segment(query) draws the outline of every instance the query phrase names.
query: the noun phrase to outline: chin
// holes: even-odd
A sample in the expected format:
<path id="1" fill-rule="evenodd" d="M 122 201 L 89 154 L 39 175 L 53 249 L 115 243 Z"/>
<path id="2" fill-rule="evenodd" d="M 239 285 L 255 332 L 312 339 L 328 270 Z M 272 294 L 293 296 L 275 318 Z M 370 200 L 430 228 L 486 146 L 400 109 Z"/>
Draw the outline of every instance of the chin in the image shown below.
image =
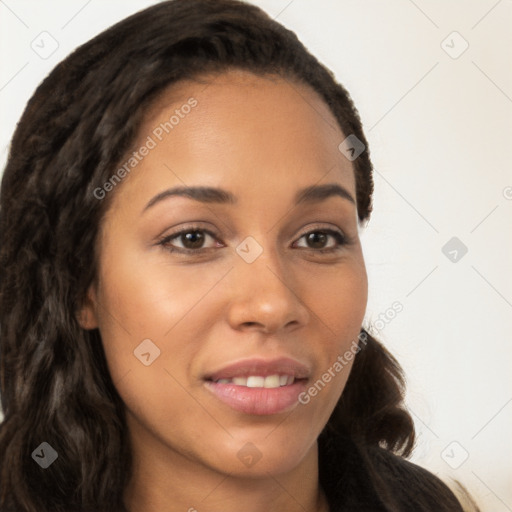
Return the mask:
<path id="1" fill-rule="evenodd" d="M 268 477 L 268 473 L 275 475 L 286 473 L 297 467 L 311 451 L 315 447 L 316 437 L 312 440 L 299 437 L 283 430 L 281 435 L 266 428 L 264 433 L 260 433 L 258 436 L 244 435 L 242 440 L 231 440 L 230 444 L 222 449 L 223 457 L 222 472 L 228 472 L 233 475 L 256 477 Z M 226 454 L 232 455 L 226 458 Z"/>

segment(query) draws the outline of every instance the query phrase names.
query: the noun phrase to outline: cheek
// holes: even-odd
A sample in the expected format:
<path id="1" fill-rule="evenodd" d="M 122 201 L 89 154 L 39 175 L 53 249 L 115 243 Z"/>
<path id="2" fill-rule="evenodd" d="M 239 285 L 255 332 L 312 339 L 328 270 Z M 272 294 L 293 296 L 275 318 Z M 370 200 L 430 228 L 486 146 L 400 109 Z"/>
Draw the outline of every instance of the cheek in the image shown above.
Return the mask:
<path id="1" fill-rule="evenodd" d="M 309 278 L 305 295 L 308 301 L 308 306 L 313 311 L 320 326 L 325 328 L 326 332 L 331 334 L 335 341 L 335 345 L 341 350 L 350 337 L 357 336 L 361 328 L 366 310 L 368 294 L 367 274 L 362 257 L 354 257 L 330 272 L 318 272 Z"/>
<path id="2" fill-rule="evenodd" d="M 98 299 L 98 313 L 101 336 L 108 364 L 114 382 L 122 380 L 130 371 L 130 377 L 141 376 L 144 387 L 150 388 L 151 382 L 158 388 L 161 382 L 163 372 L 167 369 L 182 380 L 198 347 L 192 340 L 200 338 L 201 324 L 209 324 L 214 304 L 219 302 L 214 293 L 221 277 L 229 271 L 230 265 L 200 266 L 170 265 L 165 262 L 165 254 L 154 253 L 144 258 L 133 248 L 113 251 L 115 243 L 105 249 L 100 270 L 100 283 Z M 139 357 L 149 352 L 151 364 L 146 367 L 148 356 Z"/>
<path id="3" fill-rule="evenodd" d="M 316 287 L 308 294 L 312 309 L 316 315 L 316 325 L 326 335 L 321 337 L 322 347 L 317 350 L 319 365 L 316 370 L 316 380 L 307 391 L 304 401 L 309 403 L 315 409 L 315 413 L 321 420 L 326 422 L 340 397 L 346 384 L 356 356 L 358 352 L 359 337 L 366 310 L 368 292 L 367 285 L 367 275 L 362 258 L 354 260 L 333 274 L 329 275 L 318 276 L 315 280 Z M 317 395 L 322 398 L 317 400 Z"/>
<path id="4" fill-rule="evenodd" d="M 355 327 L 359 331 L 366 310 L 367 298 L 367 288 L 364 278 L 359 274 L 345 274 L 334 280 L 328 288 L 326 285 L 324 294 L 317 299 L 322 306 L 320 317 L 325 319 L 327 325 L 332 325 L 332 329 L 336 332 L 353 331 Z"/>
<path id="5" fill-rule="evenodd" d="M 188 372 L 198 346 L 192 342 L 199 337 L 198 315 L 204 315 L 204 305 L 203 300 L 218 280 L 218 275 L 214 273 L 184 271 L 181 267 L 135 265 L 128 256 L 116 260 L 116 265 L 104 265 L 99 301 L 100 330 L 110 375 L 116 388 L 127 408 L 135 417 L 144 422 L 149 419 L 153 426 L 168 425 L 171 429 L 177 412 L 200 424 L 208 420 L 191 400 L 187 390 Z"/>

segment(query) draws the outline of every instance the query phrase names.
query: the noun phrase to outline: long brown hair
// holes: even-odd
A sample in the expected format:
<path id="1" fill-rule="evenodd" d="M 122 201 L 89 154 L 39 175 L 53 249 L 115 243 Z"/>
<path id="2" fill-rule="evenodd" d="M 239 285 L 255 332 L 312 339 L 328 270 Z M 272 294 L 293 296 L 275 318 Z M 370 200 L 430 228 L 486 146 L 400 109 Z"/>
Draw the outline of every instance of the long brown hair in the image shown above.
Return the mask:
<path id="1" fill-rule="evenodd" d="M 119 22 L 74 51 L 49 74 L 29 100 L 13 137 L 0 191 L 0 356 L 1 404 L 5 418 L 0 427 L 0 509 L 33 512 L 125 510 L 122 498 L 131 470 L 123 403 L 110 377 L 98 330 L 86 331 L 79 326 L 75 315 L 96 272 L 95 247 L 100 222 L 112 195 L 99 201 L 93 191 L 104 184 L 133 143 L 145 112 L 165 88 L 183 79 L 196 78 L 207 72 L 219 72 L 238 67 L 260 75 L 276 75 L 311 86 L 328 105 L 345 135 L 353 134 L 368 147 L 358 113 L 347 91 L 292 33 L 255 6 L 232 0 L 173 0 L 159 3 Z M 362 328 L 365 339 L 357 355 L 347 385 L 326 428 L 343 429 L 362 447 L 381 446 L 404 456 L 410 455 L 414 442 L 413 420 L 403 407 L 404 380 L 399 364 L 373 336 Z M 357 209 L 360 222 L 370 218 L 373 191 L 372 166 L 367 149 L 353 163 L 356 180 Z M 44 441 L 58 448 L 58 462 L 43 470 L 31 460 L 33 451 Z"/>

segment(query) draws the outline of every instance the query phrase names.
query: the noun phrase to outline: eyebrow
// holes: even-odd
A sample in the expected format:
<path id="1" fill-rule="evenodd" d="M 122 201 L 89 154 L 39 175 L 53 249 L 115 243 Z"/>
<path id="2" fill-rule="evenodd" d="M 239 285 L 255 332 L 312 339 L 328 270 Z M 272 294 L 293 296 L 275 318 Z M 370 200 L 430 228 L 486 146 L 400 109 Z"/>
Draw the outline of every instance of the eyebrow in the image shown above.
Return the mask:
<path id="1" fill-rule="evenodd" d="M 202 186 L 193 186 L 191 187 L 175 187 L 162 191 L 151 199 L 144 208 L 143 212 L 160 202 L 171 197 L 186 197 L 204 203 L 229 204 L 236 204 L 237 200 L 236 196 L 230 192 L 221 188 Z M 314 203 L 324 201 L 333 196 L 337 196 L 347 200 L 355 204 L 355 200 L 349 192 L 339 184 L 331 183 L 332 184 L 316 185 L 310 186 L 298 191 L 295 196 L 294 203 L 296 205 L 300 203 Z"/>

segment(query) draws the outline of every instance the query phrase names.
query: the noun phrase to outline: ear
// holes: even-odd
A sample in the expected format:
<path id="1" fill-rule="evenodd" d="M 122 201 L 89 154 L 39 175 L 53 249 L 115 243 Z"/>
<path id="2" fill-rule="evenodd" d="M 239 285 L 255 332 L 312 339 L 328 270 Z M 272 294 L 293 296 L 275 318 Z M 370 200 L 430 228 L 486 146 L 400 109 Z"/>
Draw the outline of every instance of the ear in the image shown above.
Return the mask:
<path id="1" fill-rule="evenodd" d="M 96 291 L 94 285 L 92 283 L 87 292 L 84 300 L 81 307 L 78 311 L 76 316 L 79 323 L 82 328 L 87 330 L 91 330 L 99 327 L 98 323 L 98 319 L 96 305 Z"/>

